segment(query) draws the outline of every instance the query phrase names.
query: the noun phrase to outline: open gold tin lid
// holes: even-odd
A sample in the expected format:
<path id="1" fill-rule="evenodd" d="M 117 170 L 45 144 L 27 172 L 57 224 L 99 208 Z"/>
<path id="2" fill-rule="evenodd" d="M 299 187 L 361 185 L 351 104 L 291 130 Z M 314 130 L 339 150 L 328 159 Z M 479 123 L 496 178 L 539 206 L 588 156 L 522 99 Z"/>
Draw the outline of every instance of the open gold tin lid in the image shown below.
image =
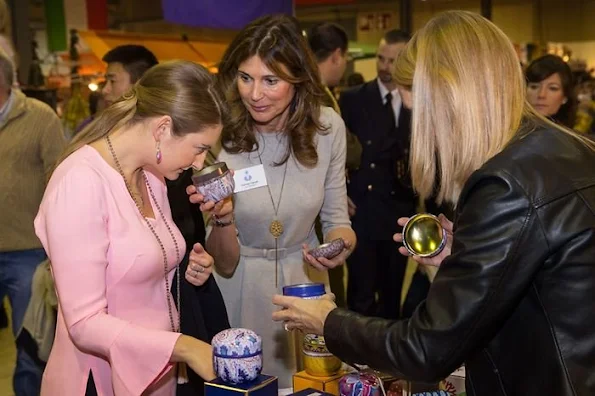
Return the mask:
<path id="1" fill-rule="evenodd" d="M 405 225 L 403 229 L 403 243 L 410 254 L 421 257 L 432 257 L 440 253 L 446 244 L 446 233 L 437 217 L 431 214 L 425 213 L 421 213 L 411 217 Z"/>

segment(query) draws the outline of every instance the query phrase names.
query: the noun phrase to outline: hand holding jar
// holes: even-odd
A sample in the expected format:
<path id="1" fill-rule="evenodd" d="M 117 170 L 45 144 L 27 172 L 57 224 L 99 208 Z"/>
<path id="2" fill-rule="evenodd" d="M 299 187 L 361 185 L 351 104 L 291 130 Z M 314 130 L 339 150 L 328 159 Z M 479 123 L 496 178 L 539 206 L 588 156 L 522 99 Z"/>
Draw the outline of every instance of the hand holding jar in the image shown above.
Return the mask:
<path id="1" fill-rule="evenodd" d="M 233 170 L 228 169 L 226 163 L 218 163 L 207 167 L 197 172 L 193 176 L 193 185 L 187 187 L 186 191 L 189 196 L 190 203 L 200 204 L 200 211 L 212 214 L 218 219 L 229 217 L 233 211 L 233 202 L 232 198 L 235 185 L 233 178 Z"/>

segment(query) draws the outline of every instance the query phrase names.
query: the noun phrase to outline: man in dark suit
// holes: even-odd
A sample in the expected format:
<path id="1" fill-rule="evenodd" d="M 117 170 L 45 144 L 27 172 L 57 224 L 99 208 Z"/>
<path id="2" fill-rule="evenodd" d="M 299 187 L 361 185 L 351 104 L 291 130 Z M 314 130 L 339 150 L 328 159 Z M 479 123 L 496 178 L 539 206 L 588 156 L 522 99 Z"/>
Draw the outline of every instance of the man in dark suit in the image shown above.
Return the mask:
<path id="1" fill-rule="evenodd" d="M 401 98 L 392 77 L 392 64 L 409 39 L 409 34 L 398 30 L 391 30 L 381 39 L 377 52 L 377 79 L 345 92 L 340 96 L 340 106 L 347 128 L 358 137 L 363 149 L 360 169 L 349 172 L 348 196 L 352 223 L 359 243 L 348 261 L 349 276 L 347 298 L 349 308 L 363 314 L 395 319 L 399 317 L 401 292 L 407 258 L 400 255 L 392 238 L 398 229 L 397 219 L 402 216 L 410 216 L 415 213 L 415 198 L 408 175 L 408 151 L 410 136 L 410 111 L 403 106 Z"/>

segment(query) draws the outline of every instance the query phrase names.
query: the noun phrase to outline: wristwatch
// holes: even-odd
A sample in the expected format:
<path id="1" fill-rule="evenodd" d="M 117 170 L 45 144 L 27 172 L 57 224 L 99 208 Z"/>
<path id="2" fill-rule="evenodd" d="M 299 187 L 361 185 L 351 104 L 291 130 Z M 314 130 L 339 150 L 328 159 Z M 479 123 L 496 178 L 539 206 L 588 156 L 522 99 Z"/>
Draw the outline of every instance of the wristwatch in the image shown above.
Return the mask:
<path id="1" fill-rule="evenodd" d="M 213 214 L 214 225 L 218 227 L 225 227 L 234 224 L 235 220 L 233 216 L 233 214 L 229 221 L 223 221 L 218 218 L 218 216 L 214 215 Z"/>

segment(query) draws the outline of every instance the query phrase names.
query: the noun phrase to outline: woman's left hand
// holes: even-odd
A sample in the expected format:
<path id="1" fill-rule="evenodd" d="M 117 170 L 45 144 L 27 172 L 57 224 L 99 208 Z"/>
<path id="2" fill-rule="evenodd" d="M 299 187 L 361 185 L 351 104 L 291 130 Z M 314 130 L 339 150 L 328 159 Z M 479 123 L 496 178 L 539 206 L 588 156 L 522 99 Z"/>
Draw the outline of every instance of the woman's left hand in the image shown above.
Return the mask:
<path id="1" fill-rule="evenodd" d="M 200 243 L 196 243 L 193 247 L 192 251 L 190 252 L 188 265 L 186 270 L 185 277 L 188 282 L 195 286 L 202 286 L 207 280 L 212 272 L 214 261 L 213 257 L 206 252 Z"/>
<path id="2" fill-rule="evenodd" d="M 281 321 L 285 323 L 285 328 L 287 331 L 295 329 L 299 329 L 305 333 L 323 335 L 324 329 L 324 324 L 329 313 L 337 307 L 334 302 L 335 296 L 331 293 L 325 295 L 319 299 L 304 299 L 296 297 L 291 297 L 279 295 L 274 295 L 272 302 L 283 309 L 272 313 L 272 317 L 274 321 Z"/>
<path id="3" fill-rule="evenodd" d="M 347 258 L 351 252 L 351 243 L 347 240 L 343 238 L 344 244 L 344 248 L 340 254 L 331 259 L 327 259 L 323 257 L 317 259 L 308 253 L 311 249 L 309 248 L 308 244 L 303 244 L 303 249 L 302 251 L 304 260 L 319 271 L 325 271 L 339 266 L 344 264 Z"/>

